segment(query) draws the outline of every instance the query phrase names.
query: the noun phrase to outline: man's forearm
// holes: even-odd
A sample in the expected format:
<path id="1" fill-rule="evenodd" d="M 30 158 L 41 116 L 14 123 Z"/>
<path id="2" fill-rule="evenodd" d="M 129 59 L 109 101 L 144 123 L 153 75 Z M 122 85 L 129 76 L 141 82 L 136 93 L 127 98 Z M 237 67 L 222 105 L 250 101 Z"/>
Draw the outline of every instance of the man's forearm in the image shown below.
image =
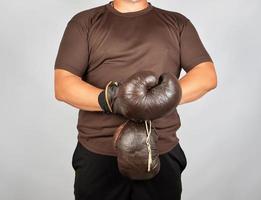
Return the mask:
<path id="1" fill-rule="evenodd" d="M 182 90 L 182 97 L 180 103 L 180 105 L 186 103 L 194 101 L 198 99 L 208 92 L 209 91 L 213 89 L 217 86 L 217 79 L 213 63 L 207 62 L 199 65 L 190 71 L 179 80 Z"/>
<path id="2" fill-rule="evenodd" d="M 102 111 L 98 102 L 98 96 L 103 89 L 98 88 L 81 80 L 81 79 L 74 76 L 70 76 L 63 78 L 65 80 L 59 82 L 57 79 L 56 83 L 56 99 L 62 101 L 82 110 L 95 111 Z"/>

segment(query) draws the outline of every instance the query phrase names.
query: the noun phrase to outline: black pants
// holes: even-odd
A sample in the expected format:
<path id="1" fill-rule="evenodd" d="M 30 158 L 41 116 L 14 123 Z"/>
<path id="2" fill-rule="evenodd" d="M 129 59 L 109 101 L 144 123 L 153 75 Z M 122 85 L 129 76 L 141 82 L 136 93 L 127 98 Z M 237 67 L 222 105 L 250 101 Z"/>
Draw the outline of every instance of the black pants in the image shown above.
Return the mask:
<path id="1" fill-rule="evenodd" d="M 97 154 L 88 150 L 78 142 L 72 157 L 72 165 L 75 171 L 74 191 L 75 199 L 78 200 L 180 200 L 181 198 L 182 188 L 181 175 L 187 164 L 186 157 L 179 143 L 169 152 L 160 156 L 161 166 L 160 172 L 156 176 L 149 180 L 131 180 L 126 177 L 122 176 L 118 170 L 116 157 L 112 156 Z"/>

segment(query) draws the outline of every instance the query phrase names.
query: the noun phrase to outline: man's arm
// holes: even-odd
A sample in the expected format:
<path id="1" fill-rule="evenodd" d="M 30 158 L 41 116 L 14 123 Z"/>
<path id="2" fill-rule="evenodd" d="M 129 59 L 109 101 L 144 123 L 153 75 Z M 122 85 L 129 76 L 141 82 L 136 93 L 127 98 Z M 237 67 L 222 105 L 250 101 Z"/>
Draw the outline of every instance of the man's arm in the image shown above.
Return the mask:
<path id="1" fill-rule="evenodd" d="M 65 70 L 61 69 L 55 69 L 55 98 L 60 101 L 67 103 L 79 109 L 91 111 L 102 111 L 98 102 L 98 96 L 103 89 L 98 88 L 81 80 L 81 78 Z M 179 105 L 194 101 L 198 99 L 212 89 L 216 88 L 217 84 L 217 78 L 213 62 L 203 62 L 196 66 L 192 69 L 179 80 L 181 85 L 182 91 L 182 97 Z"/>
<path id="2" fill-rule="evenodd" d="M 179 105 L 183 104 L 197 100 L 209 91 L 217 87 L 217 77 L 214 65 L 212 62 L 202 62 L 196 66 L 187 73 L 179 80 L 181 85 L 182 91 L 182 97 Z"/>
<path id="3" fill-rule="evenodd" d="M 83 20 L 82 15 L 76 14 L 71 19 L 67 24 L 62 38 L 60 43 L 59 48 L 55 62 L 54 69 L 55 67 L 54 80 L 55 96 L 57 100 L 62 101 L 75 107 L 79 109 L 91 111 L 100 111 L 101 109 L 98 103 L 98 94 L 103 90 L 93 86 L 83 81 L 81 78 L 87 70 L 88 66 L 89 58 L 88 34 L 89 24 L 88 25 L 89 20 Z"/>
<path id="4" fill-rule="evenodd" d="M 62 101 L 82 110 L 95 111 L 102 111 L 102 110 L 98 102 L 98 96 L 102 89 L 96 87 L 83 81 L 79 76 L 73 74 L 68 71 L 61 69 L 55 69 L 55 79 L 54 83 L 55 93 L 55 98 L 60 101 Z"/>

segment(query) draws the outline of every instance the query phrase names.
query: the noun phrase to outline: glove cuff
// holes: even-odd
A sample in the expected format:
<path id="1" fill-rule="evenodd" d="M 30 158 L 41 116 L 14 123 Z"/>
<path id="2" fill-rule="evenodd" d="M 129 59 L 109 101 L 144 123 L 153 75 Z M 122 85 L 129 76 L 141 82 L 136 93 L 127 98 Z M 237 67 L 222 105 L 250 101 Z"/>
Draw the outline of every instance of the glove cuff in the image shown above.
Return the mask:
<path id="1" fill-rule="evenodd" d="M 119 85 L 119 83 L 115 81 L 111 81 L 106 85 L 105 90 L 105 97 L 106 103 L 110 113 L 114 112 L 113 111 L 113 104 L 115 99 L 116 91 Z"/>
<path id="2" fill-rule="evenodd" d="M 98 102 L 100 106 L 105 113 L 110 113 L 110 110 L 107 104 L 105 97 L 105 91 L 104 90 L 99 94 L 98 98 Z"/>

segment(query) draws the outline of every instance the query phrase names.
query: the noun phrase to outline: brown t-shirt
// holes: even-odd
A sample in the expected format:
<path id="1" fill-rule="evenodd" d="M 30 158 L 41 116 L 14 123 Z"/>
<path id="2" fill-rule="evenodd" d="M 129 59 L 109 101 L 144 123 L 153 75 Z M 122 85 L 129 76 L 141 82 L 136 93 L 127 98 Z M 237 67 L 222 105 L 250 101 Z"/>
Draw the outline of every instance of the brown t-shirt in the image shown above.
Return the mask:
<path id="1" fill-rule="evenodd" d="M 109 2 L 103 5 L 82 11 L 74 15 L 68 22 L 62 38 L 60 44 L 55 63 L 55 69 L 64 69 L 80 77 L 85 81 L 99 88 L 104 89 L 108 81 L 112 80 L 121 82 L 139 70 L 149 70 L 154 71 L 158 77 L 164 72 L 170 72 L 179 78 L 182 67 L 187 72 L 200 63 L 212 60 L 202 43 L 195 28 L 189 19 L 180 13 L 161 9 L 154 6 L 149 2 L 149 6 L 142 10 L 124 13 L 120 12 L 111 6 Z M 77 129 L 79 142 L 88 149 L 99 154 L 112 155 L 116 155 L 113 145 L 113 134 L 116 128 L 122 124 L 126 119 L 118 115 L 110 114 L 105 114 L 104 112 L 94 111 L 79 110 Z M 179 142 L 176 132 L 181 125 L 179 116 L 176 109 L 175 111 L 161 118 L 152 121 L 152 124 L 156 129 L 159 135 L 158 147 L 160 155 L 169 151 Z"/>

